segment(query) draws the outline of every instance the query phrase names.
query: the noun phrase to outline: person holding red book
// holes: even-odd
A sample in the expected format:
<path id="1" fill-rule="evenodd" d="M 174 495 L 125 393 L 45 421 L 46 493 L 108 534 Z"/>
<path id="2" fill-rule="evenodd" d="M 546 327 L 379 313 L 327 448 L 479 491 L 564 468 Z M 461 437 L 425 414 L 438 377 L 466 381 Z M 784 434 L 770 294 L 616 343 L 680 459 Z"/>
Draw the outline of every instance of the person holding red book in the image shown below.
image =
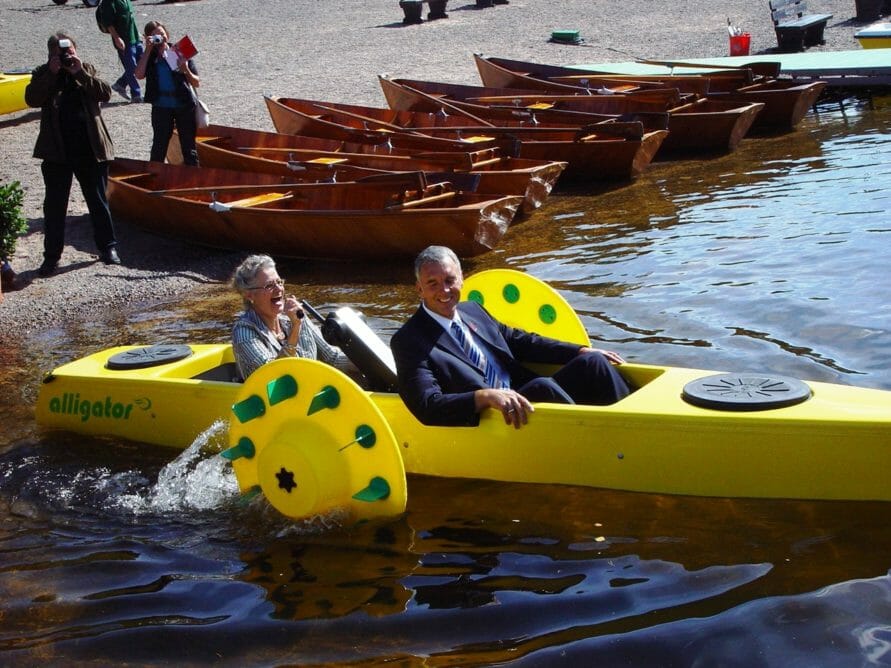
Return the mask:
<path id="1" fill-rule="evenodd" d="M 165 160 L 168 145 L 175 127 L 177 131 L 184 164 L 198 165 L 196 142 L 197 127 L 195 117 L 195 108 L 197 101 L 195 90 L 201 84 L 193 59 L 183 57 L 170 43 L 168 31 L 164 25 L 156 21 L 150 21 L 144 28 L 145 50 L 136 67 L 136 77 L 146 80 L 145 102 L 152 104 L 151 118 L 153 133 L 150 160 L 161 162 Z"/>

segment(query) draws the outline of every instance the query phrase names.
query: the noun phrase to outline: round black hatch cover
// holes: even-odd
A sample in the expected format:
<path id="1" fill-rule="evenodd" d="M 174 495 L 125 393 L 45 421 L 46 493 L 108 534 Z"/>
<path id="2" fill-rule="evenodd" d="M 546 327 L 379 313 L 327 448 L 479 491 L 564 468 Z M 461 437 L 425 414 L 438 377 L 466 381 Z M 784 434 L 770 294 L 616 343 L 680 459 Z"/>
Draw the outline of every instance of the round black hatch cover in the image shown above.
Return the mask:
<path id="1" fill-rule="evenodd" d="M 161 344 L 132 349 L 113 355 L 106 363 L 106 368 L 114 370 L 127 370 L 153 367 L 181 360 L 189 357 L 192 353 L 190 346 L 182 344 L 167 345 Z"/>
<path id="2" fill-rule="evenodd" d="M 805 401 L 811 396 L 811 390 L 804 382 L 790 377 L 755 374 L 739 374 L 730 373 L 708 376 L 692 381 L 683 387 L 682 396 L 685 401 L 700 407 L 732 411 L 751 411 L 785 407 Z"/>

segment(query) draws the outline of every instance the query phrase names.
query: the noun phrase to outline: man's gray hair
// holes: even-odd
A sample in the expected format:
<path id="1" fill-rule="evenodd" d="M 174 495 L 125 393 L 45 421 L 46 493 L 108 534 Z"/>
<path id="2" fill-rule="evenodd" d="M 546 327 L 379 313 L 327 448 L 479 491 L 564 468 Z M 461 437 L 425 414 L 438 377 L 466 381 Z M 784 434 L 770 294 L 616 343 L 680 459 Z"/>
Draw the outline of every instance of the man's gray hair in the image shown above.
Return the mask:
<path id="1" fill-rule="evenodd" d="M 456 254 L 448 247 L 432 245 L 426 248 L 416 257 L 414 264 L 415 277 L 419 280 L 422 267 L 427 264 L 437 264 L 441 265 L 447 262 L 453 262 L 457 268 L 461 271 L 461 266 L 460 261 Z"/>

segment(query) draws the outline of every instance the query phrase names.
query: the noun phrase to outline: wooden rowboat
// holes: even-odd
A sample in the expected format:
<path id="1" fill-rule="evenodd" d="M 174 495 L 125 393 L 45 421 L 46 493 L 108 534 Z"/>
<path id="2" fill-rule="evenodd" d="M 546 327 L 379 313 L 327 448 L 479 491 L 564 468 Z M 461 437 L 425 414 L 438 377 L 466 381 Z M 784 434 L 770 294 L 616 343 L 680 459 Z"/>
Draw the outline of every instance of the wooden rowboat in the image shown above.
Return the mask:
<path id="1" fill-rule="evenodd" d="M 174 165 L 118 158 L 111 164 L 108 193 L 113 214 L 158 234 L 212 247 L 272 253 L 277 256 L 337 259 L 387 260 L 414 256 L 430 244 L 449 245 L 466 258 L 484 253 L 496 246 L 510 224 L 523 198 L 516 196 L 496 197 L 456 191 L 449 183 L 426 184 L 422 173 L 384 176 L 358 183 L 326 184 L 296 184 L 276 175 Z"/>
<path id="2" fill-rule="evenodd" d="M 398 78 L 379 77 L 379 82 L 390 109 L 432 113 L 465 115 L 479 118 L 494 124 L 504 120 L 521 120 L 534 125 L 587 125 L 597 123 L 609 123 L 619 125 L 629 122 L 640 122 L 645 130 L 669 130 L 669 113 L 662 110 L 636 109 L 627 96 L 553 95 L 532 90 L 496 88 Z"/>
<path id="3" fill-rule="evenodd" d="M 534 81 L 546 89 L 546 81 L 562 86 L 578 86 L 586 89 L 597 82 L 608 82 L 613 85 L 623 81 L 633 85 L 658 84 L 718 101 L 741 103 L 761 103 L 765 105 L 752 124 L 754 129 L 790 129 L 797 125 L 823 92 L 827 84 L 821 81 L 801 83 L 775 77 L 776 68 L 770 70 L 775 75 L 759 74 L 749 67 L 718 70 L 703 67 L 703 74 L 673 74 L 671 66 L 685 63 L 653 63 L 653 65 L 664 65 L 669 71 L 663 74 L 645 75 L 618 71 L 622 67 L 605 65 L 590 69 L 558 66 L 476 55 L 475 60 L 481 79 L 487 85 L 517 85 L 522 81 Z"/>
<path id="4" fill-rule="evenodd" d="M 201 166 L 277 174 L 294 180 L 312 182 L 346 182 L 384 173 L 422 171 L 436 175 L 436 180 L 457 180 L 459 174 L 470 175 L 476 179 L 474 192 L 491 196 L 516 195 L 523 197 L 521 212 L 527 214 L 539 207 L 550 193 L 566 165 L 562 162 L 529 160 L 499 156 L 496 148 L 467 153 L 449 152 L 425 152 L 407 149 L 383 149 L 380 144 L 349 142 L 215 125 L 198 129 L 197 146 Z M 167 157 L 172 162 L 182 162 L 174 154 L 172 150 Z M 170 146 L 178 148 L 178 142 L 174 141 Z"/>
<path id="5" fill-rule="evenodd" d="M 537 160 L 555 160 L 567 163 L 566 176 L 590 181 L 628 179 L 636 177 L 648 166 L 668 133 L 664 131 L 645 132 L 641 123 L 629 123 L 618 125 L 603 123 L 582 127 L 568 125 L 548 127 L 529 125 L 524 121 L 503 122 L 497 127 L 483 121 L 459 116 L 393 110 L 375 107 L 289 98 L 266 98 L 275 125 L 279 131 L 345 139 L 382 132 L 393 145 L 430 150 L 441 150 L 451 142 L 453 150 L 464 142 L 501 147 L 508 155 Z M 333 135 L 323 134 L 330 125 L 338 127 Z"/>
<path id="6" fill-rule="evenodd" d="M 762 109 L 764 104 L 719 101 L 708 98 L 693 99 L 675 106 L 664 105 L 656 112 L 652 104 L 639 109 L 633 99 L 626 96 L 588 95 L 577 89 L 575 96 L 559 95 L 550 98 L 545 90 L 537 94 L 532 90 L 473 86 L 401 79 L 392 80 L 380 78 L 380 82 L 389 105 L 395 109 L 413 109 L 429 112 L 443 110 L 480 116 L 487 120 L 513 116 L 531 118 L 543 124 L 585 124 L 605 121 L 611 113 L 613 121 L 636 119 L 651 127 L 655 122 L 670 130 L 659 151 L 660 156 L 675 152 L 689 153 L 695 151 L 720 152 L 734 150 L 747 133 Z"/>

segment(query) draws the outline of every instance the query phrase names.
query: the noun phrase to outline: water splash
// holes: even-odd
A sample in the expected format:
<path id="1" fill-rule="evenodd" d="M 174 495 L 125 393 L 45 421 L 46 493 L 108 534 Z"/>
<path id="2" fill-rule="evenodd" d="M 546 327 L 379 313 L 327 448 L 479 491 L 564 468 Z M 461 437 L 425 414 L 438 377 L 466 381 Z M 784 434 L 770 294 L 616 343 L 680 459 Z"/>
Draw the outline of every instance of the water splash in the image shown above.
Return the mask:
<path id="1" fill-rule="evenodd" d="M 187 510 L 210 510 L 226 505 L 239 498 L 238 484 L 229 463 L 218 454 L 225 445 L 228 424 L 219 419 L 200 434 L 190 446 L 160 471 L 156 483 L 143 491 L 107 496 L 117 507 L 137 514 L 152 513 L 172 513 Z M 105 477 L 103 483 L 113 483 L 113 478 Z"/>

